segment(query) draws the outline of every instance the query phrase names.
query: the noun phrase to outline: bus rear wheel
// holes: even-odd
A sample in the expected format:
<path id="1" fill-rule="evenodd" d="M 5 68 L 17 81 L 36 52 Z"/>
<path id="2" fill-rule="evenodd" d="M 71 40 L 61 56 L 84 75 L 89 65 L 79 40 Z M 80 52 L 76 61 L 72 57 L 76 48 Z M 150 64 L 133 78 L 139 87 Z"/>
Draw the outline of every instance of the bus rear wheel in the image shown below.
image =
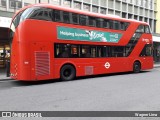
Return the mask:
<path id="1" fill-rule="evenodd" d="M 139 73 L 141 70 L 141 66 L 140 62 L 134 62 L 133 67 L 133 72 L 135 73 Z"/>
<path id="2" fill-rule="evenodd" d="M 71 65 L 65 65 L 61 68 L 60 75 L 60 79 L 63 80 L 68 81 L 69 80 L 73 80 L 75 78 L 76 74 L 75 68 Z"/>

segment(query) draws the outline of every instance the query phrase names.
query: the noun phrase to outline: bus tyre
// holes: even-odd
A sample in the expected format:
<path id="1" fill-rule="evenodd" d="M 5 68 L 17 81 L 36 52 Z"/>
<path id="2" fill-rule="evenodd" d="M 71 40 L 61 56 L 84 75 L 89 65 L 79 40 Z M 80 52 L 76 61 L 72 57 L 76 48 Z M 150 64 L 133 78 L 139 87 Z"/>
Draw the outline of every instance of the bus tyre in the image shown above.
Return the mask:
<path id="1" fill-rule="evenodd" d="M 76 74 L 75 68 L 71 65 L 65 65 L 61 68 L 60 75 L 60 79 L 63 80 L 68 81 L 69 80 L 73 80 L 75 78 Z"/>
<path id="2" fill-rule="evenodd" d="M 141 66 L 140 62 L 134 62 L 133 69 L 134 74 L 135 73 L 139 73 L 141 70 Z"/>

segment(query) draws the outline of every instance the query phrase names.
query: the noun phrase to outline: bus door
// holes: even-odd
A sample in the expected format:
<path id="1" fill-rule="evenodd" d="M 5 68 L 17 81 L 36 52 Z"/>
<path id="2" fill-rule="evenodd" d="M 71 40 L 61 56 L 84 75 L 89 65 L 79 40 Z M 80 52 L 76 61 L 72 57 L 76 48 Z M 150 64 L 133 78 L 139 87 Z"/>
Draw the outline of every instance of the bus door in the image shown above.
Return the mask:
<path id="1" fill-rule="evenodd" d="M 34 42 L 32 43 L 31 44 L 31 78 L 37 80 L 49 79 L 53 79 L 54 75 L 53 77 L 53 64 L 52 60 L 53 56 L 53 46 L 50 45 L 53 45 L 48 42 L 47 43 L 43 42 Z"/>

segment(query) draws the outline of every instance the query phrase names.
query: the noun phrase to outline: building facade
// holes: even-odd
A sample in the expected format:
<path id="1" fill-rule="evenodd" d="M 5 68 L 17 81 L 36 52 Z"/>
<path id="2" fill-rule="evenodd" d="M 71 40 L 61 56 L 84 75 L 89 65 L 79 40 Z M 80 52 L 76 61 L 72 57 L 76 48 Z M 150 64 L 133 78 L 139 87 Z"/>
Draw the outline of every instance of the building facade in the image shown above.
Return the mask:
<path id="1" fill-rule="evenodd" d="M 157 8 L 160 9 L 160 8 L 156 7 L 159 2 L 158 0 L 115 0 L 0 0 L 0 15 L 4 17 L 12 17 L 13 13 L 17 11 L 19 9 L 29 4 L 44 3 L 48 3 L 63 6 L 82 10 L 87 11 L 104 14 L 111 14 L 119 16 L 125 18 L 131 19 L 135 19 L 140 21 L 144 21 L 149 23 L 151 27 L 153 33 L 156 33 L 156 25 L 157 23 L 156 18 Z M 158 31 L 160 28 L 157 27 Z"/>
<path id="2" fill-rule="evenodd" d="M 160 4 L 160 0 L 155 0 L 156 6 L 157 6 L 156 9 L 156 13 L 157 11 L 156 16 L 157 23 L 156 26 L 156 33 L 158 34 L 154 34 L 153 39 L 154 37 L 154 58 L 155 62 L 160 62 L 160 26 L 159 28 L 160 24 L 160 6 L 159 8 Z"/>
<path id="3" fill-rule="evenodd" d="M 141 21 L 147 22 L 150 24 L 152 32 L 154 35 L 153 39 L 154 41 L 154 59 L 156 62 L 160 62 L 160 35 L 154 33 L 160 33 L 160 8 L 157 6 L 160 6 L 160 0 L 0 0 L 0 33 L 2 33 L 8 29 L 13 15 L 13 14 L 21 8 L 30 4 L 45 3 L 53 4 L 80 10 L 98 13 L 101 14 L 106 14 L 104 15 L 110 14 L 119 16 L 123 18 L 131 19 L 135 19 Z M 4 37 L 5 33 L 4 34 L 0 34 L 0 67 L 5 66 L 5 62 L 6 56 L 5 58 L 6 53 L 9 53 L 10 49 L 7 35 L 5 36 Z"/>
<path id="4" fill-rule="evenodd" d="M 157 7 L 156 2 L 153 2 L 153 0 L 40 0 L 40 2 L 44 3 L 48 2 L 51 4 L 62 5 L 60 6 L 70 7 L 76 9 L 98 13 L 105 14 L 110 14 L 119 16 L 123 18 L 134 19 L 141 21 L 144 21 L 149 23 L 151 27 L 153 33 L 157 32 L 156 31 L 156 17 Z"/>
<path id="5" fill-rule="evenodd" d="M 5 68 L 6 66 L 6 60 L 9 59 L 10 59 L 10 50 L 8 30 L 10 26 L 11 22 L 11 19 L 15 12 L 21 8 L 27 5 L 32 4 L 38 3 L 38 1 L 30 0 L 0 0 L 0 68 Z"/>
<path id="6" fill-rule="evenodd" d="M 156 16 L 157 22 L 156 29 L 156 33 L 159 33 L 160 35 L 160 26 L 159 28 L 160 24 L 160 0 L 155 1 L 158 3 L 156 3 L 157 5 L 157 12 Z M 158 8 L 158 6 L 159 6 L 159 7 Z"/>

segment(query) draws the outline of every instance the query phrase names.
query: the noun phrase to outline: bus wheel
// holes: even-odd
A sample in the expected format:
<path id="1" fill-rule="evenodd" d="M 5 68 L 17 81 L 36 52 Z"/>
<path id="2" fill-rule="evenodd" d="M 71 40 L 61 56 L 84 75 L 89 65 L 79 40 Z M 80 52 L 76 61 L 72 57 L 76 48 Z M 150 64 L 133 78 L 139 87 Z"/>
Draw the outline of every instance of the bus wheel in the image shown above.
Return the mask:
<path id="1" fill-rule="evenodd" d="M 60 75 L 61 80 L 65 80 L 65 81 L 69 80 L 73 80 L 75 78 L 76 74 L 75 68 L 71 65 L 65 65 L 61 68 Z"/>
<path id="2" fill-rule="evenodd" d="M 134 62 L 133 67 L 133 72 L 135 73 L 139 73 L 141 70 L 141 66 L 140 62 Z"/>

